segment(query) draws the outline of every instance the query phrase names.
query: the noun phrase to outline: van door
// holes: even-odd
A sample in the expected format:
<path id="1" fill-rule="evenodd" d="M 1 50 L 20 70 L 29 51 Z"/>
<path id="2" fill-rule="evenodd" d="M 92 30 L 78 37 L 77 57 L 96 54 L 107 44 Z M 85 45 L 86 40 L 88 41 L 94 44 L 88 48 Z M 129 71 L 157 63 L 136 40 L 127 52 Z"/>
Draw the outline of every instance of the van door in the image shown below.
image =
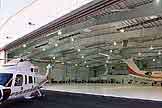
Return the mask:
<path id="1" fill-rule="evenodd" d="M 32 89 L 33 89 L 34 85 L 33 87 L 33 77 L 31 76 L 29 76 L 29 88 Z"/>
<path id="2" fill-rule="evenodd" d="M 19 74 L 18 73 L 15 77 L 14 86 L 13 84 L 12 90 L 14 94 L 14 96 L 19 97 L 23 96 L 23 79 L 24 81 L 23 75 Z"/>
<path id="3" fill-rule="evenodd" d="M 24 83 L 24 88 L 25 94 L 24 92 L 24 97 L 29 99 L 31 95 L 33 86 L 33 81 L 32 76 L 28 75 L 24 75 L 25 80 Z"/>
<path id="4" fill-rule="evenodd" d="M 28 93 L 29 88 L 30 89 L 28 85 L 28 76 L 26 75 L 24 75 L 24 80 L 23 89 L 26 96 Z"/>

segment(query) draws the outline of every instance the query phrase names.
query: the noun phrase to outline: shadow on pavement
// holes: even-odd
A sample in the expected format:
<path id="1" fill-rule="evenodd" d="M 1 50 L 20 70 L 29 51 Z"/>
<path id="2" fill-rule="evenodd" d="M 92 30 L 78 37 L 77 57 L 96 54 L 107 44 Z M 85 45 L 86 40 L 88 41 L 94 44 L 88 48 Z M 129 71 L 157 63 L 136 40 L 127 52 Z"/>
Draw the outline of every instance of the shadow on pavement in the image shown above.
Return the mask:
<path id="1" fill-rule="evenodd" d="M 42 91 L 44 92 L 46 96 L 40 98 L 29 100 L 16 100 L 8 102 L 5 103 L 0 105 L 0 108 L 162 108 L 162 102 L 156 101 L 150 101 L 135 99 L 120 98 L 116 97 L 99 96 L 83 94 L 71 93 L 64 92 L 48 91 Z"/>

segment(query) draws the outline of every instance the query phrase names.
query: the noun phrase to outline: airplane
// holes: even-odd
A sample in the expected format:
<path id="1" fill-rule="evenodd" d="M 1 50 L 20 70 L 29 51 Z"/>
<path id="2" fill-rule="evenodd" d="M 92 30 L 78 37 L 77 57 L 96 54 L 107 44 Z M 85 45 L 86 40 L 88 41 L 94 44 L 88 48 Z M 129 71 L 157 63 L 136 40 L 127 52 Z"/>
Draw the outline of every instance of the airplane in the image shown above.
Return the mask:
<path id="1" fill-rule="evenodd" d="M 132 76 L 144 79 L 149 80 L 151 80 L 157 82 L 162 82 L 162 71 L 146 71 L 140 70 L 133 60 L 133 58 L 129 58 L 131 59 L 123 60 L 128 66 L 128 73 Z"/>
<path id="2" fill-rule="evenodd" d="M 129 75 L 133 76 L 134 77 L 150 81 L 153 81 L 152 85 L 153 83 L 153 85 L 156 84 L 160 83 L 162 86 L 162 71 L 146 71 L 140 70 L 133 60 L 133 58 L 129 58 L 131 59 L 122 59 L 122 61 L 128 65 L 128 71 Z M 110 56 L 110 55 L 102 53 L 100 53 L 98 54 L 109 58 Z"/>
<path id="3" fill-rule="evenodd" d="M 34 65 L 28 60 L 20 59 L 14 59 L 1 66 L 0 67 L 0 103 L 7 102 L 5 101 L 12 100 L 20 98 L 31 99 L 35 97 L 39 97 L 43 95 L 42 94 L 40 90 L 44 84 L 48 81 L 48 78 L 49 70 L 51 67 L 49 64 L 47 67 L 47 71 L 45 75 L 41 75 L 39 72 L 39 68 L 38 67 Z"/>

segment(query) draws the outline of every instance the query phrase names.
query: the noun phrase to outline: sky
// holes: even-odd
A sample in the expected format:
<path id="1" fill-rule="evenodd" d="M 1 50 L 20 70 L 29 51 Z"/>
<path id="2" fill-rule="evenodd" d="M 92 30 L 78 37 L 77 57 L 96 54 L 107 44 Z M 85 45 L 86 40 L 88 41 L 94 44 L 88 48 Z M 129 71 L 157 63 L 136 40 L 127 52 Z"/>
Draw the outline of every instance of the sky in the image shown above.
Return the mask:
<path id="1" fill-rule="evenodd" d="M 0 0 L 1 4 L 0 11 L 0 48 L 1 48 L 11 42 L 21 37 L 46 24 L 78 8 L 81 6 L 93 1 L 94 0 Z M 12 18 L 6 23 L 5 23 L 6 21 L 10 16 Z M 31 22 L 35 25 L 29 25 L 28 22 Z M 17 14 L 16 13 L 21 10 L 22 8 L 23 10 Z M 29 4 L 34 3 L 31 5 Z M 7 36 L 8 38 L 8 39 L 6 38 Z"/>

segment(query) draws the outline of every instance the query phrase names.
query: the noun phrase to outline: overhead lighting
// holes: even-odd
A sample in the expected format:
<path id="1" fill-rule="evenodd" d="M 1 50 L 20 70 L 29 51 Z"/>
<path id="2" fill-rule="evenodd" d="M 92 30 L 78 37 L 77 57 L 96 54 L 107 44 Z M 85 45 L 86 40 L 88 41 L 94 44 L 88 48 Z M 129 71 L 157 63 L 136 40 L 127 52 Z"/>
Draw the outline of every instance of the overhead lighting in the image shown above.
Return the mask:
<path id="1" fill-rule="evenodd" d="M 87 65 L 86 67 L 88 68 L 90 66 Z"/>
<path id="2" fill-rule="evenodd" d="M 23 47 L 26 48 L 28 46 L 25 44 L 23 44 Z"/>
<path id="3" fill-rule="evenodd" d="M 71 61 L 66 61 L 66 63 L 71 64 Z"/>
<path id="4" fill-rule="evenodd" d="M 110 54 L 111 53 L 114 51 L 110 50 Z"/>
<path id="5" fill-rule="evenodd" d="M 54 59 L 56 59 L 55 55 L 53 58 Z"/>
<path id="6" fill-rule="evenodd" d="M 110 56 L 108 56 L 107 59 L 110 60 Z"/>
<path id="7" fill-rule="evenodd" d="M 19 58 L 19 56 L 14 56 L 15 58 Z"/>
<path id="8" fill-rule="evenodd" d="M 87 28 L 82 31 L 86 32 L 90 32 L 92 31 L 88 28 Z"/>
<path id="9" fill-rule="evenodd" d="M 156 3 L 159 4 L 160 2 L 160 0 L 156 0 Z"/>
<path id="10" fill-rule="evenodd" d="M 62 33 L 60 29 L 58 32 L 58 35 L 62 35 Z"/>
<path id="11" fill-rule="evenodd" d="M 154 61 L 156 61 L 156 59 L 151 60 Z"/>
<path id="12" fill-rule="evenodd" d="M 152 19 L 158 18 L 158 16 L 150 16 L 151 20 Z"/>
<path id="13" fill-rule="evenodd" d="M 158 55 L 161 55 L 161 51 L 158 51 Z"/>
<path id="14" fill-rule="evenodd" d="M 84 56 L 81 56 L 81 58 L 84 58 Z"/>
<path id="15" fill-rule="evenodd" d="M 59 44 L 55 43 L 55 47 L 59 46 L 57 45 Z"/>
<path id="16" fill-rule="evenodd" d="M 78 64 L 75 64 L 75 66 L 78 66 Z"/>
<path id="17" fill-rule="evenodd" d="M 106 63 L 109 63 L 108 59 L 107 61 L 106 59 Z"/>
<path id="18" fill-rule="evenodd" d="M 84 61 L 85 64 L 88 62 Z"/>
<path id="19" fill-rule="evenodd" d="M 71 38 L 72 43 L 74 40 L 74 38 Z"/>
<path id="20" fill-rule="evenodd" d="M 78 49 L 76 50 L 79 52 L 82 50 Z"/>
<path id="21" fill-rule="evenodd" d="M 124 29 L 120 29 L 120 32 L 125 32 L 125 30 Z"/>
<path id="22" fill-rule="evenodd" d="M 138 52 L 138 56 L 141 56 L 142 55 L 141 52 Z"/>
<path id="23" fill-rule="evenodd" d="M 57 32 L 53 32 L 48 34 L 46 35 L 49 36 L 55 34 Z"/>
<path id="24" fill-rule="evenodd" d="M 114 46 L 118 45 L 117 44 L 116 41 L 113 42 Z"/>
<path id="25" fill-rule="evenodd" d="M 109 57 L 109 55 L 103 53 L 99 53 L 99 55 L 103 55 L 104 56 Z"/>
<path id="26" fill-rule="evenodd" d="M 150 50 L 153 50 L 154 49 L 152 45 L 150 46 Z"/>
<path id="27" fill-rule="evenodd" d="M 63 62 L 60 64 L 64 64 L 64 62 Z"/>
<path id="28" fill-rule="evenodd" d="M 42 51 L 46 51 L 45 47 L 44 49 L 43 47 Z"/>

